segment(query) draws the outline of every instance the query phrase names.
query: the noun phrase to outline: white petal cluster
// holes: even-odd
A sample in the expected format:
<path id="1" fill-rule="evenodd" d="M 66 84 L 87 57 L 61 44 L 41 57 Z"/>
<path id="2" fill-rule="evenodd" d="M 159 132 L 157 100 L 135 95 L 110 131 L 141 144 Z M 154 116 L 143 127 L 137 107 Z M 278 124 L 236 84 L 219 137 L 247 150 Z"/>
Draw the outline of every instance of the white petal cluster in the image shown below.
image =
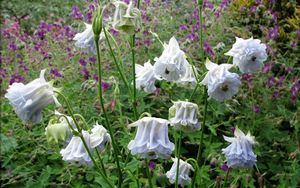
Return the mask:
<path id="1" fill-rule="evenodd" d="M 159 158 L 169 158 L 171 154 L 174 149 L 174 144 L 170 142 L 168 135 L 168 127 L 169 121 L 164 119 L 152 117 L 145 117 L 128 126 L 132 127 L 137 127 L 137 132 L 135 138 L 128 143 L 128 148 L 133 155 L 137 155 L 142 158 L 152 158 L 150 159 Z"/>
<path id="2" fill-rule="evenodd" d="M 141 24 L 141 14 L 139 10 L 140 9 L 135 8 L 131 0 L 128 6 L 125 2 L 120 1 L 116 1 L 113 3 L 116 7 L 116 9 L 114 14 L 113 23 L 113 28 L 115 28 L 117 30 L 122 31 L 131 35 L 135 33 L 135 30 L 140 28 Z"/>
<path id="3" fill-rule="evenodd" d="M 105 148 L 106 143 L 110 142 L 111 140 L 111 138 L 109 134 L 105 128 L 97 123 L 96 124 L 92 130 L 91 129 L 92 133 L 90 134 L 91 148 L 96 148 L 101 151 L 103 151 Z"/>
<path id="4" fill-rule="evenodd" d="M 84 145 L 84 144 L 79 136 L 73 136 L 66 148 L 61 150 L 60 153 L 61 154 L 63 158 L 62 159 L 66 161 L 73 162 L 79 162 L 85 164 L 91 164 L 92 161 L 88 154 L 88 153 Z M 89 149 L 90 148 L 91 150 L 90 134 L 86 131 L 82 130 L 82 134 L 85 141 Z"/>
<path id="5" fill-rule="evenodd" d="M 177 129 L 182 129 L 180 130 L 188 131 L 199 130 L 200 128 L 200 124 L 198 121 L 198 113 L 199 115 L 198 105 L 190 102 L 184 101 L 176 101 L 178 102 L 173 102 L 174 104 L 169 110 L 169 118 L 172 126 L 173 126 Z"/>
<path id="6" fill-rule="evenodd" d="M 155 76 L 157 79 L 170 81 L 170 82 L 174 81 L 178 81 L 183 77 L 186 75 L 187 67 L 188 69 L 187 65 L 189 64 L 186 59 L 185 54 L 180 48 L 178 43 L 174 36 L 170 40 L 168 45 L 165 44 L 163 53 L 162 54 L 159 58 L 155 58 L 154 70 Z"/>
<path id="7" fill-rule="evenodd" d="M 136 76 L 136 88 L 138 89 L 142 89 L 146 92 L 148 93 L 152 93 L 156 90 L 155 83 L 156 79 L 154 76 L 154 71 L 153 67 L 150 62 L 150 59 L 148 62 L 144 63 L 144 66 L 137 64 L 135 64 Z"/>
<path id="8" fill-rule="evenodd" d="M 188 163 L 180 159 L 179 164 L 178 180 L 178 184 L 182 185 L 180 186 L 184 186 L 188 185 L 191 180 L 191 179 L 189 176 L 190 169 L 194 171 L 193 167 Z M 166 174 L 166 175 L 172 185 L 173 184 L 177 181 L 176 180 L 177 166 L 178 162 L 178 158 L 172 158 L 173 162 L 174 162 L 171 168 Z"/>
<path id="9" fill-rule="evenodd" d="M 185 74 L 181 77 L 177 83 L 183 86 L 195 86 L 197 83 L 197 78 L 196 80 L 197 72 L 196 67 L 189 64 L 186 65 L 186 70 Z"/>
<path id="10" fill-rule="evenodd" d="M 75 46 L 79 48 L 85 52 L 87 53 L 91 53 L 96 54 L 96 47 L 94 39 L 94 34 L 92 29 L 92 25 L 90 24 L 84 23 L 86 27 L 86 28 L 82 33 L 78 33 L 74 36 L 73 40 L 75 40 Z M 100 41 L 104 39 L 104 37 L 105 37 L 103 32 L 101 32 L 100 37 Z"/>
<path id="11" fill-rule="evenodd" d="M 229 137 L 223 136 L 226 141 L 231 143 L 227 148 L 223 149 L 222 150 L 225 155 L 227 161 L 227 165 L 232 168 L 243 168 L 252 167 L 256 162 L 256 156 L 253 152 L 252 149 L 252 145 L 256 143 L 255 142 L 254 137 L 250 135 L 249 131 L 247 135 L 246 135 L 237 127 L 236 126 L 234 133 L 234 137 Z"/>
<path id="12" fill-rule="evenodd" d="M 38 78 L 25 85 L 22 83 L 14 83 L 10 85 L 5 96 L 10 102 L 19 118 L 26 123 L 37 123 L 41 122 L 42 118 L 42 110 L 50 104 L 55 103 L 59 106 L 60 105 L 55 96 L 54 92 L 55 88 L 53 88 L 51 83 L 47 82 L 44 77 L 45 71 L 46 70 L 42 70 L 40 74 L 40 78 Z"/>
<path id="13" fill-rule="evenodd" d="M 249 39 L 244 40 L 244 39 L 236 37 L 236 41 L 233 45 L 231 50 L 224 54 L 229 56 L 233 56 L 233 64 L 238 66 L 241 72 L 244 73 L 252 73 L 257 72 L 261 70 L 263 66 L 263 62 L 267 59 L 266 46 L 267 45 L 260 43 L 262 42 L 258 39 L 253 39 L 252 37 Z"/>
<path id="14" fill-rule="evenodd" d="M 237 93 L 241 83 L 239 76 L 235 73 L 232 73 L 228 71 L 233 65 L 229 64 L 224 64 L 218 65 L 214 63 L 213 63 L 207 59 L 205 64 L 207 69 L 209 70 L 205 77 L 202 81 L 202 84 L 207 86 L 208 88 L 208 93 L 209 97 L 213 98 L 218 101 L 223 101 L 231 98 Z"/>
<path id="15" fill-rule="evenodd" d="M 91 164 L 91 160 L 85 147 L 84 144 L 79 136 L 73 136 L 71 140 L 65 149 L 62 149 L 60 152 L 63 158 L 62 159 L 66 161 L 73 162 L 77 162 L 85 164 Z M 82 130 L 82 134 L 87 146 L 91 152 L 92 153 L 95 148 L 96 148 L 101 151 L 105 149 L 105 144 L 110 141 L 110 136 L 102 125 L 98 125 L 98 123 L 97 122 L 92 131 L 91 135 L 88 131 Z"/>

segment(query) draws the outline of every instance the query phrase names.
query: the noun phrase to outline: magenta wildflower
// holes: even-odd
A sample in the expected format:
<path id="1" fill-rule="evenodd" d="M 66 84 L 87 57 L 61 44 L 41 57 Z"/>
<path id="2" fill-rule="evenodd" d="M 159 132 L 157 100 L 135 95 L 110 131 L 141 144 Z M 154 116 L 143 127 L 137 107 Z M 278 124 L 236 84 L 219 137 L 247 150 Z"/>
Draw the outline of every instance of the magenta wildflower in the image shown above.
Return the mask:
<path id="1" fill-rule="evenodd" d="M 181 25 L 180 24 L 179 29 L 183 31 L 187 30 L 187 26 L 185 25 Z"/>
<path id="2" fill-rule="evenodd" d="M 150 160 L 149 162 L 149 166 L 150 170 L 154 170 L 156 166 L 156 163 L 154 161 Z"/>
<path id="3" fill-rule="evenodd" d="M 85 67 L 83 67 L 80 72 L 83 76 L 85 80 L 89 79 L 90 75 L 90 74 L 87 68 Z"/>
<path id="4" fill-rule="evenodd" d="M 271 71 L 273 64 L 264 64 L 263 69 L 262 67 L 262 72 L 265 73 L 267 73 Z"/>
<path id="5" fill-rule="evenodd" d="M 11 42 L 11 44 L 10 42 L 8 48 L 13 51 L 16 51 L 17 49 L 17 44 L 16 46 L 15 42 Z"/>
<path id="6" fill-rule="evenodd" d="M 56 68 L 51 68 L 50 73 L 52 75 L 55 77 L 63 77 L 62 73 Z"/>
<path id="7" fill-rule="evenodd" d="M 258 106 L 260 105 L 255 105 L 252 107 L 252 111 L 256 113 L 260 113 L 261 111 L 260 107 Z"/>
<path id="8" fill-rule="evenodd" d="M 78 6 L 73 6 L 71 11 L 70 16 L 74 18 L 75 19 L 82 19 L 83 17 L 83 15 L 80 10 Z"/>
<path id="9" fill-rule="evenodd" d="M 274 99 L 278 99 L 280 96 L 280 92 L 278 91 L 274 91 L 272 95 L 273 100 Z"/>
<path id="10" fill-rule="evenodd" d="M 222 164 L 220 168 L 225 172 L 226 172 L 230 169 L 229 168 L 226 162 Z"/>
<path id="11" fill-rule="evenodd" d="M 275 39 L 279 37 L 279 26 L 275 26 L 275 27 L 269 29 L 268 34 L 269 35 L 267 35 L 269 39 Z"/>
<path id="12" fill-rule="evenodd" d="M 87 65 L 87 63 L 84 59 L 80 58 L 78 62 L 80 65 L 85 66 Z"/>
<path id="13" fill-rule="evenodd" d="M 9 82 L 9 85 L 11 85 L 16 82 L 22 82 L 26 79 L 24 78 L 20 75 L 16 73 L 12 75 Z"/>
<path id="14" fill-rule="evenodd" d="M 208 42 L 206 41 L 204 41 L 203 46 L 204 51 L 209 55 L 211 56 L 215 56 L 213 55 L 215 54 L 212 48 Z"/>

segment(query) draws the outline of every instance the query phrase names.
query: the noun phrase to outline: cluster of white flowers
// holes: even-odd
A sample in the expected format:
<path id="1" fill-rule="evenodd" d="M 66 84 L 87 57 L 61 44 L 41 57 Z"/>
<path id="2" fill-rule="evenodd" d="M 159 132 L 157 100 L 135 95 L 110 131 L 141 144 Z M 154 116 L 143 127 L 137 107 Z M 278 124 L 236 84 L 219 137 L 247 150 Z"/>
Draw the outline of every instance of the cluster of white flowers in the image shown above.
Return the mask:
<path id="1" fill-rule="evenodd" d="M 180 159 L 179 162 L 178 179 L 178 185 L 179 183 L 182 187 L 188 185 L 191 180 L 191 179 L 189 176 L 189 174 L 190 170 L 194 171 L 194 168 L 188 163 Z M 173 184 L 176 182 L 176 177 L 178 161 L 178 158 L 172 158 L 173 164 L 171 168 L 166 174 L 166 175 L 172 185 Z"/>

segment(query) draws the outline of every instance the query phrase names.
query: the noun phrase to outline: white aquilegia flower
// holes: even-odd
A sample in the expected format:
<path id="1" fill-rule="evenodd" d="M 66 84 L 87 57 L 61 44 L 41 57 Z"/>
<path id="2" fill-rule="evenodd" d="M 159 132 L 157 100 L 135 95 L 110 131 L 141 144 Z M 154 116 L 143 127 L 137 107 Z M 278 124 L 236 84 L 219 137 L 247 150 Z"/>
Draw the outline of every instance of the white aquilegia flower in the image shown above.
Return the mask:
<path id="1" fill-rule="evenodd" d="M 163 79 L 169 81 L 177 81 L 182 77 L 185 75 L 188 63 L 186 59 L 185 54 L 180 48 L 178 43 L 174 36 L 170 40 L 168 45 L 164 44 L 164 50 L 162 54 L 159 58 L 155 58 L 154 70 L 155 76 L 156 78 L 161 80 Z"/>
<path id="2" fill-rule="evenodd" d="M 116 9 L 115 11 L 113 20 L 113 24 L 112 24 L 115 29 L 132 35 L 136 32 L 134 31 L 138 29 L 141 27 L 141 12 L 136 7 L 135 9 L 131 0 L 128 6 L 125 2 L 120 1 L 116 1 L 113 3 L 116 7 Z"/>
<path id="3" fill-rule="evenodd" d="M 244 40 L 244 39 L 236 37 L 236 41 L 234 45 L 233 43 L 232 49 L 228 51 L 225 55 L 232 56 L 233 56 L 233 64 L 238 66 L 241 72 L 244 73 L 252 73 L 257 72 L 261 70 L 263 66 L 263 62 L 267 59 L 266 46 L 267 45 L 260 43 L 262 42 L 258 39 L 253 39 L 252 37 L 249 39 Z"/>
<path id="4" fill-rule="evenodd" d="M 197 78 L 196 80 L 197 72 L 196 67 L 189 64 L 186 65 L 186 70 L 184 75 L 178 80 L 178 84 L 185 86 L 195 86 L 197 83 Z"/>
<path id="5" fill-rule="evenodd" d="M 247 135 L 246 135 L 237 127 L 236 126 L 234 133 L 234 137 L 229 137 L 223 136 L 226 141 L 231 143 L 227 148 L 223 149 L 222 150 L 225 155 L 227 161 L 227 165 L 232 168 L 243 168 L 252 167 L 256 162 L 256 156 L 253 152 L 252 149 L 252 145 L 256 143 L 255 142 L 254 137 L 250 135 L 249 131 Z"/>
<path id="6" fill-rule="evenodd" d="M 189 176 L 190 169 L 194 171 L 193 167 L 188 163 L 180 159 L 179 163 L 178 180 L 178 185 L 179 183 L 182 187 L 188 185 L 191 180 L 191 179 Z M 178 162 L 178 158 L 172 158 L 173 162 L 174 162 L 171 168 L 166 174 L 166 175 L 172 185 L 173 184 L 177 181 L 176 180 L 177 166 Z"/>
<path id="7" fill-rule="evenodd" d="M 68 121 L 64 117 L 57 118 L 55 117 L 51 119 L 50 120 L 47 127 L 45 129 L 45 134 L 48 142 L 52 142 L 53 141 L 57 143 L 60 141 L 58 140 L 65 141 L 71 133 L 71 130 L 68 123 L 69 120 L 70 125 L 71 123 L 69 119 L 68 120 Z"/>
<path id="8" fill-rule="evenodd" d="M 59 102 L 58 102 L 54 92 L 57 89 L 53 87 L 51 82 L 46 82 L 44 77 L 45 69 L 40 72 L 40 77 L 36 79 L 25 85 L 22 83 L 14 83 L 10 85 L 5 96 L 10 102 L 19 118 L 26 123 L 39 123 L 42 119 L 42 110 L 50 104 L 54 103 L 58 106 L 60 106 Z"/>
<path id="9" fill-rule="evenodd" d="M 172 126 L 173 126 L 177 129 L 187 131 L 199 130 L 200 128 L 200 124 L 198 121 L 198 115 L 199 113 L 198 106 L 197 104 L 185 101 L 176 101 L 178 102 L 173 102 L 174 104 L 169 110 L 169 118 Z"/>
<path id="10" fill-rule="evenodd" d="M 75 40 L 75 46 L 79 48 L 85 52 L 87 53 L 91 53 L 96 54 L 96 47 L 94 39 L 94 35 L 93 31 L 92 26 L 91 24 L 84 23 L 86 27 L 86 28 L 82 33 L 78 33 L 74 36 L 73 40 Z M 100 37 L 100 41 L 104 39 L 104 37 L 105 37 L 103 32 L 101 32 Z"/>
<path id="11" fill-rule="evenodd" d="M 63 158 L 62 159 L 66 161 L 73 162 L 79 162 L 83 164 L 91 164 L 92 161 L 88 154 L 88 153 L 84 145 L 84 144 L 79 136 L 73 136 L 66 148 L 61 150 L 60 153 L 61 154 Z M 86 131 L 82 130 L 82 133 L 85 141 L 87 145 L 90 150 L 92 149 L 90 139 L 90 134 Z"/>
<path id="12" fill-rule="evenodd" d="M 200 82 L 208 87 L 208 93 L 209 97 L 213 98 L 218 101 L 223 101 L 231 98 L 237 93 L 241 83 L 239 76 L 235 73 L 232 73 L 228 71 L 233 65 L 229 64 L 224 64 L 218 65 L 214 63 L 213 63 L 207 59 L 205 65 L 208 70 L 209 70 L 202 82 Z"/>
<path id="13" fill-rule="evenodd" d="M 135 138 L 128 143 L 128 148 L 133 155 L 137 155 L 142 158 L 169 158 L 171 154 L 174 149 L 174 144 L 170 142 L 168 135 L 168 127 L 169 121 L 164 119 L 151 117 L 145 117 L 129 125 L 129 127 L 137 127 L 137 132 Z"/>
<path id="14" fill-rule="evenodd" d="M 144 66 L 137 64 L 135 64 L 136 76 L 136 88 L 139 89 L 143 89 L 145 92 L 152 93 L 156 90 L 155 83 L 156 79 L 154 76 L 154 72 L 153 67 L 150 62 L 150 59 L 148 62 L 144 63 Z"/>
<path id="15" fill-rule="evenodd" d="M 105 148 L 106 143 L 110 142 L 111 138 L 109 134 L 105 128 L 97 123 L 96 124 L 92 130 L 91 129 L 92 133 L 90 135 L 91 148 L 96 148 L 100 150 L 101 151 L 103 151 Z"/>

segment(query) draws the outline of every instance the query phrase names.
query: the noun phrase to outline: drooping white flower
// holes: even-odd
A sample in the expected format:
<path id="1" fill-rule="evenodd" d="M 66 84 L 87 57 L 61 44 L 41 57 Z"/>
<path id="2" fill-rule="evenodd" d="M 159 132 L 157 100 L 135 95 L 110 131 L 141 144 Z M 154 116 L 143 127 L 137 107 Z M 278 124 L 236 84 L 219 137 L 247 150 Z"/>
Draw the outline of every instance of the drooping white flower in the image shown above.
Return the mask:
<path id="1" fill-rule="evenodd" d="M 156 90 L 155 83 L 156 79 L 154 76 L 154 71 L 153 67 L 150 62 L 150 60 L 144 64 L 144 66 L 137 64 L 135 64 L 136 76 L 136 88 L 139 89 L 144 89 L 145 92 L 152 93 Z"/>
<path id="2" fill-rule="evenodd" d="M 189 176 L 190 169 L 194 171 L 193 167 L 188 163 L 180 159 L 179 163 L 178 180 L 178 184 L 182 185 L 180 186 L 184 186 L 188 185 L 191 180 L 191 179 Z M 166 174 L 166 175 L 172 185 L 173 184 L 177 181 L 176 180 L 177 166 L 178 162 L 178 158 L 172 158 L 173 162 L 174 162 L 171 168 Z"/>
<path id="3" fill-rule="evenodd" d="M 184 75 L 179 79 L 178 84 L 185 86 L 195 86 L 197 83 L 196 74 L 197 76 L 197 71 L 195 67 L 196 66 L 193 66 L 189 64 L 187 65 L 186 66 L 186 71 Z"/>
<path id="4" fill-rule="evenodd" d="M 231 50 L 224 54 L 229 56 L 233 56 L 233 64 L 238 66 L 241 72 L 244 73 L 252 73 L 257 72 L 261 70 L 263 66 L 263 62 L 267 59 L 266 46 L 267 45 L 260 43 L 262 42 L 258 39 L 253 39 L 253 37 L 250 38 L 245 40 L 241 38 L 236 37 L 236 41 L 233 45 Z"/>
<path id="5" fill-rule="evenodd" d="M 61 150 L 60 153 L 61 154 L 63 158 L 62 159 L 66 161 L 73 162 L 79 162 L 85 164 L 91 164 L 92 161 L 88 154 L 88 153 L 84 145 L 84 144 L 79 136 L 73 136 L 66 148 Z M 92 149 L 90 139 L 90 134 L 86 131 L 82 130 L 83 137 L 87 145 L 90 150 Z"/>
<path id="6" fill-rule="evenodd" d="M 105 147 L 106 143 L 110 142 L 111 139 L 109 134 L 105 128 L 97 123 L 96 124 L 92 130 L 91 129 L 92 133 L 90 135 L 91 148 L 97 148 L 101 151 L 103 151 Z"/>
<path id="7" fill-rule="evenodd" d="M 227 161 L 227 165 L 232 168 L 243 168 L 252 167 L 256 162 L 256 156 L 253 152 L 252 147 L 252 145 L 256 143 L 254 137 L 250 135 L 249 131 L 246 136 L 238 127 L 236 127 L 234 133 L 234 137 L 229 137 L 223 136 L 226 141 L 231 143 L 227 148 L 223 149 L 222 150 L 225 155 Z"/>
<path id="8" fill-rule="evenodd" d="M 177 81 L 185 75 L 188 63 L 186 59 L 185 54 L 180 48 L 178 43 L 174 36 L 170 40 L 168 46 L 166 43 L 164 46 L 164 50 L 162 54 L 159 58 L 155 58 L 154 70 L 155 76 L 156 78 L 161 80 L 163 79 L 169 81 Z"/>
<path id="9" fill-rule="evenodd" d="M 71 129 L 69 126 L 75 127 L 73 126 L 75 126 L 73 121 L 71 117 L 67 116 L 63 117 L 60 115 L 63 115 L 56 111 L 55 110 L 55 114 L 60 116 L 62 117 L 57 118 L 56 117 L 51 119 L 48 124 L 48 125 L 45 129 L 45 134 L 48 142 L 55 141 L 57 144 L 59 140 L 64 141 L 68 138 L 67 137 L 71 135 Z M 67 119 L 64 118 L 66 117 Z M 70 126 L 69 124 L 70 122 Z"/>
<path id="10" fill-rule="evenodd" d="M 213 63 L 207 59 L 205 65 L 208 70 L 209 70 L 202 82 L 200 82 L 208 87 L 208 93 L 209 97 L 213 98 L 218 101 L 223 101 L 231 98 L 237 93 L 241 83 L 239 76 L 235 73 L 232 73 L 228 71 L 233 65 L 229 64 L 224 64 L 218 65 L 214 63 Z"/>
<path id="11" fill-rule="evenodd" d="M 132 35 L 133 34 L 135 33 L 135 30 L 139 29 L 141 25 L 141 14 L 139 10 L 140 9 L 135 8 L 131 0 L 128 6 L 125 2 L 120 1 L 116 1 L 113 3 L 116 7 L 116 9 L 115 11 L 113 20 L 113 24 L 112 24 L 115 29 Z"/>
<path id="12" fill-rule="evenodd" d="M 171 154 L 174 149 L 174 144 L 170 142 L 168 135 L 168 127 L 169 121 L 164 119 L 152 117 L 145 117 L 129 125 L 131 127 L 137 127 L 137 132 L 135 138 L 128 143 L 128 148 L 133 155 L 137 155 L 142 158 L 169 158 Z"/>
<path id="13" fill-rule="evenodd" d="M 58 106 L 60 105 L 55 96 L 54 91 L 56 90 L 52 85 L 52 83 L 46 82 L 44 77 L 45 69 L 40 72 L 40 78 L 38 78 L 25 85 L 22 83 L 14 83 L 10 85 L 5 96 L 10 102 L 19 118 L 26 123 L 39 123 L 42 119 L 42 110 L 50 104 L 54 103 Z"/>
<path id="14" fill-rule="evenodd" d="M 79 33 L 76 34 L 73 39 L 73 40 L 77 41 L 75 42 L 75 46 L 79 48 L 85 52 L 87 53 L 91 53 L 96 54 L 96 47 L 94 39 L 94 35 L 93 31 L 92 26 L 91 24 L 84 23 L 86 27 L 86 28 L 83 32 Z M 103 40 L 105 36 L 103 32 L 101 32 L 100 36 L 99 41 Z"/>
<path id="15" fill-rule="evenodd" d="M 180 129 L 186 131 L 191 131 L 200 129 L 200 124 L 198 121 L 198 113 L 199 115 L 198 105 L 190 102 L 184 101 L 176 101 L 178 102 L 173 102 L 174 104 L 169 110 L 169 118 L 172 126 L 175 126 L 176 129 Z"/>

